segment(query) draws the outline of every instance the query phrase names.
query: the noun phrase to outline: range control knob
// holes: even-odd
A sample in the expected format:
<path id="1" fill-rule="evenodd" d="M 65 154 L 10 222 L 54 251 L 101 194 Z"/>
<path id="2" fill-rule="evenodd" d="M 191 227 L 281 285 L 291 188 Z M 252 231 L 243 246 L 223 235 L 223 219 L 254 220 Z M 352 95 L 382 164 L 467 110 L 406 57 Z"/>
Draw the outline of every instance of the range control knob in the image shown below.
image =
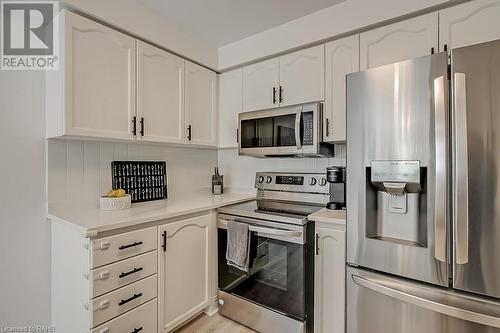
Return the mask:
<path id="1" fill-rule="evenodd" d="M 317 179 L 313 177 L 311 179 L 310 177 L 309 184 L 311 186 L 312 186 L 316 185 L 317 181 Z"/>
<path id="2" fill-rule="evenodd" d="M 266 179 L 266 183 L 268 184 L 272 182 L 272 177 L 271 176 L 267 176 Z"/>
<path id="3" fill-rule="evenodd" d="M 259 176 L 258 179 L 258 183 L 263 183 L 264 181 L 264 176 Z"/>
<path id="4" fill-rule="evenodd" d="M 319 185 L 321 186 L 325 186 L 327 183 L 327 182 L 326 178 L 321 178 L 319 181 Z"/>

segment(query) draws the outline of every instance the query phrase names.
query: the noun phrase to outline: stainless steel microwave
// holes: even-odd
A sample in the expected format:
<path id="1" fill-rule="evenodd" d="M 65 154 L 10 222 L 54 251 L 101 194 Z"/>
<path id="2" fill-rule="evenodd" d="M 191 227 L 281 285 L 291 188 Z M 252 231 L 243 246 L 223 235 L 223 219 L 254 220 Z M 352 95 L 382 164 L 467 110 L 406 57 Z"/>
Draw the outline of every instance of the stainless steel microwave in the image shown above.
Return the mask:
<path id="1" fill-rule="evenodd" d="M 333 145 L 322 142 L 322 103 L 311 103 L 288 107 L 258 111 L 240 113 L 238 117 L 238 141 L 239 155 L 243 155 L 259 157 L 286 156 L 296 156 L 329 157 L 333 156 Z"/>

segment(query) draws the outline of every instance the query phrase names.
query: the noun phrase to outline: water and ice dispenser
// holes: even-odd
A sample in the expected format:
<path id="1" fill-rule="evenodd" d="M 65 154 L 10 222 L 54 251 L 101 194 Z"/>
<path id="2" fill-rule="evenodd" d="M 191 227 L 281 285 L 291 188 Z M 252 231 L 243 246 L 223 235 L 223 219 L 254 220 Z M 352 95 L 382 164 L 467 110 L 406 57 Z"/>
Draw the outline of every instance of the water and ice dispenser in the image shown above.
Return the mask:
<path id="1" fill-rule="evenodd" d="M 366 237 L 417 246 L 426 246 L 426 222 L 427 218 L 426 191 L 426 168 L 422 168 L 419 161 L 371 161 L 371 167 L 367 167 L 366 178 Z"/>

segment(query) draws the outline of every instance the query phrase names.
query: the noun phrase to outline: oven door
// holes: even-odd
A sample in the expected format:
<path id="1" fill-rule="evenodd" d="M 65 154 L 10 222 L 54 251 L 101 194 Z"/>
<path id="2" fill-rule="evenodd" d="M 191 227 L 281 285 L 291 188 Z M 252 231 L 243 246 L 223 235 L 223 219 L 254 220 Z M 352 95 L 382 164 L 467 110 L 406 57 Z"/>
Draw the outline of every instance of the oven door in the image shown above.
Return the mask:
<path id="1" fill-rule="evenodd" d="M 314 103 L 305 105 L 276 109 L 243 113 L 239 114 L 239 130 L 238 134 L 239 150 L 239 155 L 262 156 L 274 156 L 312 154 L 317 154 L 320 140 L 320 134 L 321 126 L 318 125 L 320 109 L 320 103 Z"/>
<path id="2" fill-rule="evenodd" d="M 218 271 L 219 281 L 219 289 L 288 316 L 302 321 L 306 320 L 306 300 L 305 296 L 306 284 L 305 255 L 306 255 L 304 226 L 285 225 L 278 223 L 224 215 L 220 214 L 218 222 L 218 245 L 219 267 Z M 250 267 L 248 272 L 244 272 L 232 266 L 227 265 L 226 255 L 227 241 L 227 224 L 229 220 L 248 223 L 251 235 L 250 240 Z"/>

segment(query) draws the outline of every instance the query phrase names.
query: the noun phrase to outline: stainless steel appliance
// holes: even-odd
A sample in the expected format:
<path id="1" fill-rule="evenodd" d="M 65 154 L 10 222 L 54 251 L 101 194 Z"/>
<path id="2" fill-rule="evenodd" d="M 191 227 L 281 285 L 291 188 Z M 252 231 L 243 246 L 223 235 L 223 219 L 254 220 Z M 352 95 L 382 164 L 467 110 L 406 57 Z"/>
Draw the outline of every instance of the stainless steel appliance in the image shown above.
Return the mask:
<path id="1" fill-rule="evenodd" d="M 451 59 L 443 53 L 394 64 L 348 75 L 347 142 L 347 332 L 372 333 L 398 332 L 457 333 L 500 333 L 500 192 L 500 57 L 500 41 L 451 50 Z"/>
<path id="2" fill-rule="evenodd" d="M 304 332 L 313 332 L 313 310 L 314 250 L 315 242 L 313 221 L 309 223 L 306 216 L 324 207 L 329 198 L 325 174 L 307 173 L 257 173 L 256 177 L 257 199 L 249 202 L 223 207 L 218 210 L 218 242 L 219 310 L 221 314 L 261 332 L 283 333 Z M 227 221 L 237 221 L 249 224 L 250 236 L 250 268 L 248 274 L 228 265 L 225 257 L 227 244 Z"/>
<path id="3" fill-rule="evenodd" d="M 326 171 L 327 173 L 327 181 L 329 184 L 329 189 L 330 199 L 326 206 L 328 209 L 337 210 L 345 209 L 346 205 L 345 197 L 346 195 L 346 186 L 345 182 L 346 176 L 346 169 L 343 167 L 328 167 Z"/>
<path id="4" fill-rule="evenodd" d="M 239 114 L 238 139 L 239 154 L 258 157 L 275 156 L 321 156 L 328 157 L 333 156 L 333 145 L 322 142 L 322 105 L 320 102 L 289 107 L 242 113 Z"/>

